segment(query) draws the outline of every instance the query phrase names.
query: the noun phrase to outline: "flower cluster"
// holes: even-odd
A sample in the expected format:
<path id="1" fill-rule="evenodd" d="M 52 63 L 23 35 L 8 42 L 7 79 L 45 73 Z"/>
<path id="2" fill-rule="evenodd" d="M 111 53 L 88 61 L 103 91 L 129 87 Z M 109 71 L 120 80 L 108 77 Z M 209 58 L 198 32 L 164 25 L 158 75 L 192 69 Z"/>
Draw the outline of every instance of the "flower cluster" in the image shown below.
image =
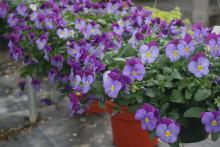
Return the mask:
<path id="1" fill-rule="evenodd" d="M 160 119 L 160 114 L 159 110 L 155 108 L 151 105 L 146 103 L 142 108 L 138 109 L 135 115 L 135 119 L 136 119 L 141 121 L 142 130 L 143 129 L 147 131 L 151 131 L 155 130 L 156 132 L 157 137 L 158 137 L 164 142 L 172 144 L 172 143 L 176 142 L 180 131 L 180 126 L 174 120 L 167 118 Z"/>

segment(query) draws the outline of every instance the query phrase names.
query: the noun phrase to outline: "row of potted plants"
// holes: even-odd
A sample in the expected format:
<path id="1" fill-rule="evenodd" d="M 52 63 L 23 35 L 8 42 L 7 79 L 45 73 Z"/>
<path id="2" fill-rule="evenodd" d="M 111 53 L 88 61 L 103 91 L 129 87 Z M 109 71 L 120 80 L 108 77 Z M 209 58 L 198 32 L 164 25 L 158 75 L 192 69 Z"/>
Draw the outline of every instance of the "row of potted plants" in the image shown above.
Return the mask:
<path id="1" fill-rule="evenodd" d="M 111 115 L 113 133 L 118 133 L 118 130 L 123 130 L 120 135 L 114 135 L 114 143 L 120 147 L 127 146 L 145 146 L 149 131 L 152 139 L 156 137 L 172 146 L 177 146 L 182 142 L 196 142 L 207 138 L 210 133 L 214 141 L 218 138 L 220 129 L 219 92 L 219 85 L 220 49 L 219 45 L 220 38 L 219 34 L 213 33 L 211 28 L 205 28 L 200 22 L 188 28 L 182 19 L 174 19 L 170 21 L 152 17 L 152 12 L 142 7 L 136 7 L 129 1 L 111 0 L 113 1 L 96 3 L 88 0 L 62 0 L 57 2 L 53 0 L 48 1 L 31 4 L 20 3 L 15 9 L 10 9 L 6 1 L 0 2 L 0 17 L 5 19 L 11 28 L 9 47 L 10 56 L 17 62 L 23 61 L 22 75 L 31 75 L 35 78 L 41 79 L 47 76 L 49 83 L 57 85 L 57 89 L 69 97 L 69 111 L 71 115 L 82 114 L 95 99 L 102 104 L 107 103 L 107 108 Z M 33 84 L 37 88 L 40 82 L 34 79 Z M 128 139 L 122 142 L 124 135 Z"/>

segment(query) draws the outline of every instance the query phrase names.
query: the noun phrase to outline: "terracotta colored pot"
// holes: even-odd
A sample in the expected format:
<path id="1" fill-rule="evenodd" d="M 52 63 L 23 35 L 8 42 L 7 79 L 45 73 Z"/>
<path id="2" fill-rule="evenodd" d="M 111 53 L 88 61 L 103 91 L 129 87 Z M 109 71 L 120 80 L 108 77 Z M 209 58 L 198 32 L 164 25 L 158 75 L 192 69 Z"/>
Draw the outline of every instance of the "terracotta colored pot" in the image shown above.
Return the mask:
<path id="1" fill-rule="evenodd" d="M 155 138 L 152 142 L 149 137 L 149 133 L 145 131 L 141 128 L 141 122 L 134 119 L 134 113 L 132 113 L 128 112 L 128 108 L 126 107 L 122 107 L 121 110 L 122 113 L 117 114 L 113 116 L 111 116 L 112 127 L 113 139 L 114 144 L 118 146 L 116 147 L 153 147 L 157 146 L 158 142 L 159 141 Z M 112 114 L 115 104 L 109 101 L 105 103 L 107 104 L 106 105 L 107 111 L 111 114 Z"/>
<path id="2" fill-rule="evenodd" d="M 90 106 L 88 110 L 85 112 L 88 114 L 92 114 L 105 113 L 106 111 L 106 109 L 104 108 L 100 108 L 99 104 L 97 100 L 93 101 L 93 102 Z"/>

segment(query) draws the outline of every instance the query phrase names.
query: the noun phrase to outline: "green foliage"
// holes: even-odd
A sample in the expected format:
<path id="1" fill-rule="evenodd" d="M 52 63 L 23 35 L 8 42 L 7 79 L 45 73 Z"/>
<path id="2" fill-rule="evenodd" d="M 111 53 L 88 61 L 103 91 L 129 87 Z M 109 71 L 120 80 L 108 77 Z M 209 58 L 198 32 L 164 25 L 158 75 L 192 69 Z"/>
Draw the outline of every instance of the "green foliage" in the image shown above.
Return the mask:
<path id="1" fill-rule="evenodd" d="M 201 112 L 204 112 L 206 110 L 204 108 L 198 107 L 191 107 L 191 108 L 184 112 L 184 116 L 187 118 L 200 118 Z"/>

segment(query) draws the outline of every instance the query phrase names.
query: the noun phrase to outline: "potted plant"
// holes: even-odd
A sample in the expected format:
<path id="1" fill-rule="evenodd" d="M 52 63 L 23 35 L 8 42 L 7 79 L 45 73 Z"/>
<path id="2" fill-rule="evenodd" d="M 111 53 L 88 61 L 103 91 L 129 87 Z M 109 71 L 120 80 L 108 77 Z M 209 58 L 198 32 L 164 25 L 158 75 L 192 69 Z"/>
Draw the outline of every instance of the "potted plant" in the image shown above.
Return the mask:
<path id="1" fill-rule="evenodd" d="M 133 118 L 140 121 L 143 130 L 150 131 L 152 136 L 157 137 L 162 141 L 174 146 L 179 146 L 179 143 L 189 143 L 201 141 L 206 139 L 210 133 L 214 141 L 218 138 L 220 129 L 220 117 L 217 102 L 219 105 L 219 57 L 220 55 L 218 41 L 219 43 L 219 34 L 211 33 L 212 29 L 204 28 L 200 22 L 192 26 L 192 29 L 188 29 L 182 20 L 179 19 L 173 20 L 169 23 L 158 19 L 151 19 L 149 13 L 140 8 L 136 8 L 124 20 L 130 22 L 129 29 L 124 26 L 122 46 L 117 53 L 110 52 L 106 53 L 106 65 L 108 69 L 103 76 L 103 87 L 106 95 L 110 98 L 111 102 L 106 104 L 111 113 L 114 104 L 114 110 L 122 113 L 117 116 L 112 116 L 113 128 L 116 118 L 121 115 L 121 122 L 128 111 L 133 112 Z M 125 106 L 127 110 L 124 110 Z"/>

